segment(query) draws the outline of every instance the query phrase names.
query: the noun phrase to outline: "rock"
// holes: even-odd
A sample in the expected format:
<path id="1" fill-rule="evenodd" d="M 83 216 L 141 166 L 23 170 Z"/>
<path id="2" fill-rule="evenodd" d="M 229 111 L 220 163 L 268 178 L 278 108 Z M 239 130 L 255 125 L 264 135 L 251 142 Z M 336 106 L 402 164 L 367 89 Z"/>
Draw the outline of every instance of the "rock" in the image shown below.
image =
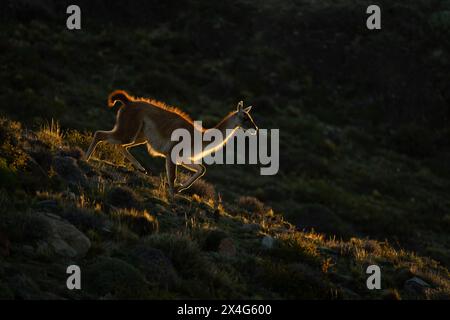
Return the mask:
<path id="1" fill-rule="evenodd" d="M 55 253 L 59 255 L 72 258 L 75 257 L 83 257 L 91 247 L 91 242 L 84 234 L 71 224 L 57 216 L 49 213 L 35 213 L 38 215 L 48 223 L 49 227 L 49 235 L 38 244 L 38 252 L 45 253 Z"/>
<path id="2" fill-rule="evenodd" d="M 78 185 L 79 184 L 84 185 L 87 181 L 87 177 L 79 167 L 77 163 L 76 159 L 66 156 L 56 156 L 53 160 L 53 166 L 58 175 L 69 182 L 69 183 Z"/>
<path id="3" fill-rule="evenodd" d="M 266 249 L 272 249 L 275 243 L 275 239 L 272 237 L 267 235 L 262 239 L 261 243 L 262 247 Z"/>
<path id="4" fill-rule="evenodd" d="M 61 256 L 68 257 L 75 257 L 77 254 L 75 250 L 63 240 L 56 238 L 46 241 L 40 241 L 38 242 L 37 251 L 38 254 L 43 256 L 48 255 L 52 255 L 50 254 L 55 253 Z"/>
<path id="5" fill-rule="evenodd" d="M 235 256 L 237 251 L 234 243 L 233 239 L 229 238 L 226 238 L 221 240 L 218 248 L 218 252 L 222 255 L 227 257 L 231 257 Z"/>
<path id="6" fill-rule="evenodd" d="M 405 282 L 405 290 L 406 290 L 411 293 L 416 294 L 422 294 L 426 289 L 431 287 L 428 283 L 418 277 L 413 277 Z"/>

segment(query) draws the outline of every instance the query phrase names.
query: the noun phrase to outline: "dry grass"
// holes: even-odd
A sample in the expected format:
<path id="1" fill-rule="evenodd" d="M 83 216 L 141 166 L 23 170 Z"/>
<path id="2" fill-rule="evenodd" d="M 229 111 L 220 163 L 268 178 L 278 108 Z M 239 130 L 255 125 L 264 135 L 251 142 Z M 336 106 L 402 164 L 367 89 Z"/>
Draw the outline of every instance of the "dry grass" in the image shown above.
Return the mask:
<path id="1" fill-rule="evenodd" d="M 42 142 L 48 145 L 52 149 L 56 149 L 62 147 L 64 138 L 64 134 L 60 126 L 59 122 L 52 119 L 50 123 L 44 124 L 37 133 L 37 138 Z"/>

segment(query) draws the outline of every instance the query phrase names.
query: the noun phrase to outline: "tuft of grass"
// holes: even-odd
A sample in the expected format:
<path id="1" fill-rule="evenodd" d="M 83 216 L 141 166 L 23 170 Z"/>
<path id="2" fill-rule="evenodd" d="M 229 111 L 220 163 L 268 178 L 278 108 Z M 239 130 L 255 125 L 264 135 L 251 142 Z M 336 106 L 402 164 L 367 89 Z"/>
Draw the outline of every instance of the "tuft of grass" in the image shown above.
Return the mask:
<path id="1" fill-rule="evenodd" d="M 239 208 L 244 210 L 252 214 L 261 215 L 263 215 L 268 211 L 264 204 L 261 201 L 254 197 L 248 196 L 243 196 L 238 199 L 237 204 Z"/>
<path id="2" fill-rule="evenodd" d="M 52 118 L 50 123 L 48 122 L 43 125 L 37 132 L 37 138 L 52 149 L 57 149 L 62 147 L 64 138 L 64 134 L 62 130 L 58 121 L 56 121 Z"/>
<path id="3" fill-rule="evenodd" d="M 141 211 L 134 209 L 120 209 L 114 210 L 111 214 L 113 221 L 119 225 L 124 224 L 132 231 L 140 236 L 146 236 L 155 233 L 159 232 L 159 222 L 156 216 L 152 215 L 146 210 Z"/>

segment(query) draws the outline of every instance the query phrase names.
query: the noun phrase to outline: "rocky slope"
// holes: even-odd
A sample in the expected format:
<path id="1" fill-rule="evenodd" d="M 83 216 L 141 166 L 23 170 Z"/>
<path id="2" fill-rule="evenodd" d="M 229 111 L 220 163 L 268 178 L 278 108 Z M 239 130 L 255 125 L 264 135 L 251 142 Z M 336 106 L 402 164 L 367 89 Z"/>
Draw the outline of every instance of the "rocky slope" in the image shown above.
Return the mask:
<path id="1" fill-rule="evenodd" d="M 98 158 L 87 163 L 80 158 L 91 136 L 73 130 L 62 132 L 55 123 L 36 132 L 24 130 L 19 123 L 2 118 L 0 125 L 0 298 L 33 299 L 166 299 L 174 298 L 327 299 L 433 299 L 450 297 L 450 272 L 434 260 L 392 246 L 387 242 L 380 242 L 364 238 L 350 238 L 346 241 L 312 232 L 301 232 L 280 214 L 253 197 L 243 195 L 237 198 L 221 197 L 207 181 L 199 181 L 185 194 L 168 199 L 164 180 L 154 173 L 146 175 L 133 170 L 113 147 L 101 144 L 97 153 Z M 368 290 L 366 286 L 366 268 L 372 264 L 380 265 L 382 273 L 382 290 Z M 66 287 L 66 267 L 73 264 L 80 266 L 82 275 L 82 290 L 71 290 Z"/>

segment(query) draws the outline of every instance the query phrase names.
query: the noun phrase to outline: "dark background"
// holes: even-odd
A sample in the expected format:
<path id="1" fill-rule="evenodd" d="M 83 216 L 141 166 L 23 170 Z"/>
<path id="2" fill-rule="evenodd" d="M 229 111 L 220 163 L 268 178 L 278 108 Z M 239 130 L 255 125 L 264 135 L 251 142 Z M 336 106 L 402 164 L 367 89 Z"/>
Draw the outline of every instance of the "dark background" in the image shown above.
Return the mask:
<path id="1" fill-rule="evenodd" d="M 51 119 L 58 120 L 63 129 L 94 130 L 112 128 L 115 113 L 106 107 L 106 97 L 113 90 L 122 88 L 137 96 L 153 97 L 179 107 L 206 125 L 214 125 L 241 100 L 254 107 L 252 113 L 259 128 L 280 128 L 280 172 L 275 176 L 260 176 L 258 166 L 213 166 L 205 177 L 227 200 L 243 194 L 259 198 L 300 228 L 311 229 L 346 239 L 357 236 L 389 241 L 396 246 L 408 248 L 435 259 L 448 266 L 450 262 L 450 188 L 450 90 L 450 1 L 375 1 L 382 9 L 382 29 L 371 31 L 366 28 L 366 8 L 374 1 L 271 1 L 232 0 L 228 1 L 76 1 L 82 11 L 82 30 L 69 31 L 66 27 L 66 7 L 74 1 L 3 1 L 1 10 L 0 59 L 0 113 L 31 128 L 37 128 Z M 163 169 L 160 159 L 151 159 L 140 149 L 135 154 L 149 169 Z"/>

